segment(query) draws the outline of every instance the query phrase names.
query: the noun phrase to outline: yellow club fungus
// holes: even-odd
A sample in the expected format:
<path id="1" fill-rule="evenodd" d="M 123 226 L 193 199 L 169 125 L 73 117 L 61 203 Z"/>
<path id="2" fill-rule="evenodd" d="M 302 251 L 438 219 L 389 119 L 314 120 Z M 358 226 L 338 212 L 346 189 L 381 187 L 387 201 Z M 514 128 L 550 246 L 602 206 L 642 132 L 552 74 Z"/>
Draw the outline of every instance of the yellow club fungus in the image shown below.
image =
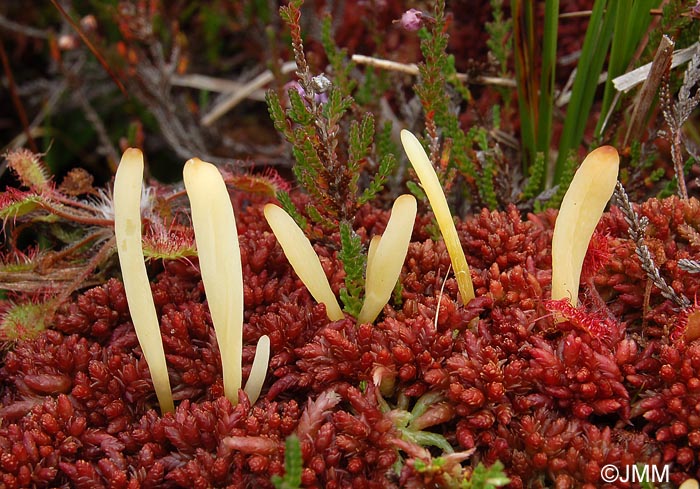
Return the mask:
<path id="1" fill-rule="evenodd" d="M 406 256 L 412 233 L 417 210 L 416 200 L 413 196 L 407 194 L 397 198 L 393 205 L 391 215 L 385 231 L 378 241 L 375 237 L 370 244 L 366 274 L 364 303 L 358 317 L 358 323 L 372 323 L 389 300 L 400 274 Z"/>
<path id="2" fill-rule="evenodd" d="M 202 279 L 221 355 L 225 396 L 234 404 L 238 404 L 238 393 L 242 383 L 242 355 L 243 315 L 244 307 L 242 270 L 238 237 L 232 204 L 221 173 L 214 165 L 195 158 L 187 162 L 183 170 L 184 181 L 191 208 L 193 225 Z M 257 350 L 249 379 L 253 379 L 250 394 L 258 395 L 266 373 L 269 354 L 269 342 L 263 336 L 259 341 L 261 348 Z"/>
<path id="3" fill-rule="evenodd" d="M 445 195 L 432 165 L 420 142 L 410 131 L 401 130 L 401 138 L 404 149 L 418 177 L 431 205 L 451 260 L 463 304 L 470 302 L 475 296 L 469 268 L 467 263 Z"/>
<path id="4" fill-rule="evenodd" d="M 320 261 L 309 240 L 291 217 L 279 206 L 272 204 L 268 204 L 263 208 L 266 219 L 282 248 L 284 253 L 297 275 L 305 285 L 316 301 L 325 305 L 328 318 L 333 321 L 343 319 L 344 315 L 331 288 Z"/>
<path id="5" fill-rule="evenodd" d="M 551 297 L 556 300 L 568 298 L 574 307 L 577 303 L 581 270 L 591 237 L 614 190 L 617 181 L 619 165 L 619 157 L 617 151 L 612 146 L 603 146 L 594 150 L 586 157 L 577 171 L 562 201 L 555 225 L 552 241 L 552 284 Z"/>
<path id="6" fill-rule="evenodd" d="M 259 396 L 263 386 L 266 375 L 269 362 L 270 350 L 270 340 L 267 335 L 263 335 L 259 339 L 256 347 L 255 354 L 250 374 L 245 386 L 244 390 L 251 403 L 255 403 Z"/>
<path id="7" fill-rule="evenodd" d="M 144 162 L 141 150 L 131 148 L 126 150 L 118 167 L 114 184 L 114 219 L 117 248 L 128 305 L 138 340 L 149 368 L 160 407 L 163 413 L 174 411 L 174 406 L 158 319 L 146 270 L 142 248 L 141 217 L 140 213 Z"/>

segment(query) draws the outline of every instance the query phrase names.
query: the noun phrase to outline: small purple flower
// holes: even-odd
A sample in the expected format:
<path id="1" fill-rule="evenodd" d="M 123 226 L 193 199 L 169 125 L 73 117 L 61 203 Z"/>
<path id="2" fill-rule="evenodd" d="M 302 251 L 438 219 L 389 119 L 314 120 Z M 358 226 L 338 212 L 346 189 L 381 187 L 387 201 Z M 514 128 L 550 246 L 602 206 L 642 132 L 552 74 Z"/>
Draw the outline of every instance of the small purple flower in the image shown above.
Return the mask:
<path id="1" fill-rule="evenodd" d="M 299 82 L 295 80 L 285 83 L 284 87 L 285 91 L 292 89 L 296 90 L 299 95 L 303 98 L 305 95 L 305 91 Z"/>
<path id="2" fill-rule="evenodd" d="M 306 104 L 306 93 L 302 85 L 298 81 L 294 80 L 285 84 L 285 90 L 295 89 L 302 98 Z M 314 101 L 319 104 L 322 104 L 328 101 L 328 97 L 327 93 L 315 93 L 314 97 Z"/>
<path id="3" fill-rule="evenodd" d="M 403 13 L 400 22 L 401 26 L 405 29 L 409 31 L 416 31 L 422 27 L 424 19 L 423 13 L 419 10 L 412 8 Z"/>

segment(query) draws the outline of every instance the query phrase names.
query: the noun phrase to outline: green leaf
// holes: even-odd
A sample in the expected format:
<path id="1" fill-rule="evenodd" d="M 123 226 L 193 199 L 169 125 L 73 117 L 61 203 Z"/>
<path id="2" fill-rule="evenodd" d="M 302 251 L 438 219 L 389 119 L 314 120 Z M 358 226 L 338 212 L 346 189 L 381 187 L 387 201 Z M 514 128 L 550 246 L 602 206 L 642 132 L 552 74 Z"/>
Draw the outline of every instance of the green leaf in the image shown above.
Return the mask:
<path id="1" fill-rule="evenodd" d="M 425 431 L 413 431 L 406 429 L 402 429 L 402 436 L 409 441 L 424 447 L 429 446 L 433 446 L 439 448 L 445 453 L 452 453 L 455 451 L 444 436 L 436 433 Z"/>
<path id="2" fill-rule="evenodd" d="M 599 119 L 594 133 L 596 137 L 600 137 L 608 112 L 614 101 L 614 97 L 618 93 L 615 89 L 612 80 L 626 71 L 642 39 L 646 35 L 652 16 L 648 14 L 651 9 L 659 6 L 660 0 L 617 0 L 611 4 L 611 14 L 614 18 L 614 27 L 607 70 L 608 75 L 605 86 Z"/>
<path id="3" fill-rule="evenodd" d="M 505 474 L 503 465 L 499 460 L 491 466 L 487 468 L 480 462 L 474 470 L 468 483 L 462 486 L 466 489 L 494 489 L 510 483 L 510 479 Z"/>
<path id="4" fill-rule="evenodd" d="M 290 107 L 288 111 L 288 114 L 291 120 L 296 123 L 302 125 L 308 125 L 313 123 L 314 117 L 307 107 L 304 100 L 297 90 L 292 88 L 288 90 L 290 102 Z"/>
<path id="5" fill-rule="evenodd" d="M 306 229 L 308 224 L 306 219 L 298 210 L 292 201 L 289 193 L 283 190 L 279 190 L 276 194 L 276 197 L 279 202 L 284 210 L 293 218 L 296 223 L 302 230 Z"/>
<path id="6" fill-rule="evenodd" d="M 387 154 L 381 159 L 378 171 L 375 175 L 367 188 L 363 192 L 357 201 L 361 204 L 368 202 L 374 198 L 383 188 L 389 176 L 392 174 L 396 164 L 395 158 L 393 154 Z M 406 182 L 410 184 L 415 182 Z"/>
<path id="7" fill-rule="evenodd" d="M 406 185 L 409 190 L 416 198 L 418 200 L 422 202 L 427 202 L 427 196 L 425 192 L 421 186 L 415 182 L 409 180 L 406 183 Z"/>
<path id="8" fill-rule="evenodd" d="M 275 129 L 282 134 L 289 142 L 293 142 L 293 133 L 291 125 L 287 120 L 285 113 L 282 107 L 277 93 L 273 90 L 268 90 L 265 96 L 269 114 L 273 122 Z"/>
<path id="9" fill-rule="evenodd" d="M 608 53 L 614 26 L 614 16 L 610 7 L 610 0 L 595 0 L 589 22 L 580 56 L 569 102 L 567 107 L 564 125 L 560 139 L 558 156 L 555 166 L 553 184 L 561 183 L 567 165 L 566 161 L 571 150 L 576 150 L 581 142 L 585 128 L 587 124 L 601 72 Z"/>

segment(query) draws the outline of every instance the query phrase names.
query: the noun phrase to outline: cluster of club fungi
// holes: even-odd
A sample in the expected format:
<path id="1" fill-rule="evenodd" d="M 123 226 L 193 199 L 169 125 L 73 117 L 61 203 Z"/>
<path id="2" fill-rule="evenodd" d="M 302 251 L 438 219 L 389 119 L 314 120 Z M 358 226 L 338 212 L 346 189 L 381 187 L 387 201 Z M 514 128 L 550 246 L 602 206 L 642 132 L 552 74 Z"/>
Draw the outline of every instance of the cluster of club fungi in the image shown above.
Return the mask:
<path id="1" fill-rule="evenodd" d="M 660 292 L 629 233 L 631 217 L 615 205 L 603 213 L 617 181 L 618 157 L 613 147 L 598 148 L 582 163 L 559 210 L 523 217 L 515 207 L 454 220 L 421 144 L 405 130 L 401 139 L 430 203 L 420 214 L 411 195 L 398 197 L 391 212 L 364 205 L 352 225 L 368 250 L 364 304 L 358 318 L 342 311 L 337 300 L 344 283 L 339 234 L 324 232 L 324 240 L 312 244 L 290 216 L 267 197 L 230 195 L 216 167 L 195 159 L 187 163 L 183 172 L 199 258 L 164 262 L 149 283 L 141 249 L 142 154 L 128 149 L 118 170 L 114 191 L 115 232 L 122 276 L 80 294 L 59 309 L 49 329 L 33 339 L 18 340 L 4 356 L 0 369 L 0 487 L 150 488 L 273 487 L 270 476 L 285 474 L 285 442 L 292 434 L 299 438 L 302 462 L 300 486 L 310 488 L 458 487 L 477 464 L 503 463 L 511 487 L 602 487 L 600 468 L 608 464 L 670 466 L 670 482 L 675 485 L 700 476 L 700 345 L 700 308 L 690 300 L 683 308 Z M 700 257 L 700 201 L 671 198 L 644 202 L 632 211 L 648 223 L 643 240 L 659 274 L 678 296 L 695 298 L 700 282 L 678 262 Z"/>

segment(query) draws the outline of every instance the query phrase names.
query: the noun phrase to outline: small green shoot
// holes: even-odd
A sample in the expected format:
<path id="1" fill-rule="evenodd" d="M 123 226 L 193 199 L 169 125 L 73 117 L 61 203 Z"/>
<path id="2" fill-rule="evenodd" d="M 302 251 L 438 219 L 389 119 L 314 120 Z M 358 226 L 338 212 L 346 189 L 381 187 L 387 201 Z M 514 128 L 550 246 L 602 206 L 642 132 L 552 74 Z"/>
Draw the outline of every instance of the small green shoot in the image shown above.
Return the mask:
<path id="1" fill-rule="evenodd" d="M 301 478 L 303 466 L 303 461 L 300 442 L 298 438 L 295 434 L 290 434 L 285 441 L 285 472 L 284 476 L 273 475 L 271 479 L 275 489 L 299 489 L 301 486 Z"/>
<path id="2" fill-rule="evenodd" d="M 354 232 L 351 226 L 348 222 L 340 222 L 340 228 L 341 250 L 339 251 L 338 256 L 342 263 L 346 274 L 345 279 L 345 288 L 341 289 L 340 294 L 341 299 L 344 305 L 344 310 L 354 317 L 358 316 L 362 307 L 362 298 L 365 284 L 364 277 L 364 272 L 367 260 L 366 256 L 363 251 L 360 237 Z"/>

